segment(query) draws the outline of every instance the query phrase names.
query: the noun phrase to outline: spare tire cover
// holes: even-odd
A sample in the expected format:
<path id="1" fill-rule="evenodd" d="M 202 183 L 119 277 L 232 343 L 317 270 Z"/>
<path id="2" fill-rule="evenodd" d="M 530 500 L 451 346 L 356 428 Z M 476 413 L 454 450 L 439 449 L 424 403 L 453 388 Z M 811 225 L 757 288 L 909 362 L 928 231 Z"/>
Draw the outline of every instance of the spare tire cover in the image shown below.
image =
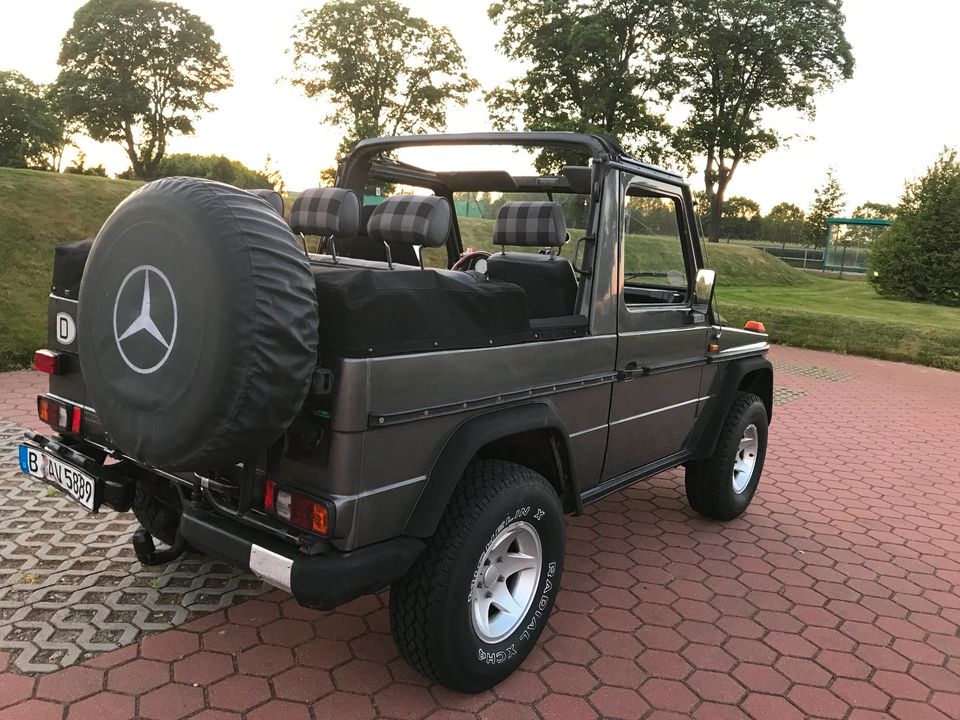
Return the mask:
<path id="1" fill-rule="evenodd" d="M 175 470 L 209 470 L 239 462 L 275 441 L 291 423 L 306 397 L 317 361 L 318 314 L 315 287 L 306 257 L 288 226 L 267 203 L 239 189 L 212 181 L 180 177 L 157 180 L 140 188 L 117 207 L 97 235 L 83 274 L 78 305 L 78 332 L 80 363 L 90 400 L 114 444 L 127 455 L 147 464 Z"/>

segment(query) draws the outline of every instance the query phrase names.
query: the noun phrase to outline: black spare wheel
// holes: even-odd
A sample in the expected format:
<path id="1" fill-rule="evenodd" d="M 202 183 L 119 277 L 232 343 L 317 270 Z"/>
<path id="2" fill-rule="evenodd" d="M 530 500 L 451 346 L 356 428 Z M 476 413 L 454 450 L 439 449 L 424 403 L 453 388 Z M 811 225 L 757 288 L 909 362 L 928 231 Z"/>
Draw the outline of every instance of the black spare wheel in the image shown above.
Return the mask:
<path id="1" fill-rule="evenodd" d="M 90 400 L 118 449 L 144 463 L 179 470 L 205 470 L 231 464 L 272 443 L 291 423 L 306 397 L 316 363 L 318 318 L 315 288 L 307 259 L 286 223 L 262 200 L 234 187 L 206 180 L 176 177 L 148 183 L 120 204 L 100 230 L 87 261 L 80 288 L 78 322 L 80 361 Z"/>

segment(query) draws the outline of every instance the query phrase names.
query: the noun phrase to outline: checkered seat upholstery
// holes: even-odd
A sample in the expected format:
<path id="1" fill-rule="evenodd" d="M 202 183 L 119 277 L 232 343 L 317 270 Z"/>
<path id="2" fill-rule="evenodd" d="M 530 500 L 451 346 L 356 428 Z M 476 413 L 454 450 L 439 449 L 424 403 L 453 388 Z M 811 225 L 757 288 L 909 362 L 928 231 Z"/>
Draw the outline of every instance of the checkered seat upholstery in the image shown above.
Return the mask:
<path id="1" fill-rule="evenodd" d="M 302 192 L 295 201 L 290 214 L 289 225 L 294 232 L 322 237 L 349 238 L 356 236 L 360 223 L 360 202 L 356 192 L 341 188 L 311 188 Z"/>
<path id="2" fill-rule="evenodd" d="M 399 195 L 389 197 L 374 208 L 367 225 L 367 233 L 371 239 L 383 242 L 432 247 L 440 247 L 445 244 L 451 228 L 452 211 L 449 203 L 445 198 L 425 195 Z"/>
<path id="3" fill-rule="evenodd" d="M 545 201 L 520 201 L 503 204 L 498 215 L 492 241 L 503 249 L 489 258 L 487 275 L 492 279 L 519 285 L 527 293 L 530 320 L 574 315 L 578 285 L 574 271 L 569 261 L 553 253 L 543 254 L 528 252 L 507 252 L 506 247 L 558 248 L 567 242 L 568 236 L 562 208 L 558 203 Z"/>
<path id="4" fill-rule="evenodd" d="M 383 262 L 387 261 L 386 248 L 382 242 L 370 238 L 367 229 L 371 215 L 376 210 L 377 205 L 362 205 L 359 233 L 356 237 L 337 242 L 337 251 L 341 257 Z M 411 244 L 395 243 L 388 243 L 392 260 L 395 265 L 405 265 L 419 268 L 419 259 L 416 248 Z"/>

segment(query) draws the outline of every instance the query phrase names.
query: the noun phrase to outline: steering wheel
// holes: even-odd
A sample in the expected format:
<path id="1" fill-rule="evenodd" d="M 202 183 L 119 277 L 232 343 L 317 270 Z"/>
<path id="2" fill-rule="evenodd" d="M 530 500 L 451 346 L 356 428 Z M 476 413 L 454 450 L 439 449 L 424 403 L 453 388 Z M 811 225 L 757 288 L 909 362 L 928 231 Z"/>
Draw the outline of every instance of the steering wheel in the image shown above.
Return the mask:
<path id="1" fill-rule="evenodd" d="M 482 250 L 467 251 L 456 261 L 452 268 L 453 270 L 466 271 L 476 271 L 482 275 L 486 275 L 486 261 L 492 254 Z"/>

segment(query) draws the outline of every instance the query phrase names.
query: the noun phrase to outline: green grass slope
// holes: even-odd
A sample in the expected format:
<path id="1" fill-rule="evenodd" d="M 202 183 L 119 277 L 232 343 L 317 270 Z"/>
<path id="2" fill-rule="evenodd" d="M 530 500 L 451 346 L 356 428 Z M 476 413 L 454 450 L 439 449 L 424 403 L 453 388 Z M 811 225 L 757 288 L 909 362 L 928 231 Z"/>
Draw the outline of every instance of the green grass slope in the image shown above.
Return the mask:
<path id="1" fill-rule="evenodd" d="M 0 168 L 0 370 L 23 366 L 29 363 L 35 349 L 45 345 L 48 297 L 52 272 L 53 250 L 56 245 L 93 236 L 117 204 L 138 186 L 138 182 L 113 180 L 99 177 L 68 175 L 17 169 Z"/>
<path id="2" fill-rule="evenodd" d="M 915 363 L 952 370 L 960 370 L 960 308 L 954 308 L 898 301 L 882 298 L 865 282 L 814 278 L 803 286 L 749 287 L 718 287 L 717 294 L 720 312 L 730 324 L 738 326 L 750 319 L 763 320 L 773 342 L 816 349 Z"/>
<path id="3" fill-rule="evenodd" d="M 709 246 L 706 265 L 717 270 L 721 285 L 738 286 L 802 285 L 810 282 L 809 275 L 768 254 L 750 247 L 724 244 Z M 677 250 L 677 239 L 669 237 L 630 235 L 627 250 L 628 256 L 627 267 L 642 267 L 649 270 L 668 270 L 673 268 Z M 459 223 L 463 237 L 463 246 L 492 252 L 500 249 L 491 242 L 495 221 L 475 218 L 461 218 Z M 443 262 L 443 253 L 429 257 L 433 263 Z M 573 253 L 573 242 L 564 249 L 564 255 L 569 256 Z M 581 236 L 583 231 L 571 230 L 571 236 L 575 239 Z"/>

